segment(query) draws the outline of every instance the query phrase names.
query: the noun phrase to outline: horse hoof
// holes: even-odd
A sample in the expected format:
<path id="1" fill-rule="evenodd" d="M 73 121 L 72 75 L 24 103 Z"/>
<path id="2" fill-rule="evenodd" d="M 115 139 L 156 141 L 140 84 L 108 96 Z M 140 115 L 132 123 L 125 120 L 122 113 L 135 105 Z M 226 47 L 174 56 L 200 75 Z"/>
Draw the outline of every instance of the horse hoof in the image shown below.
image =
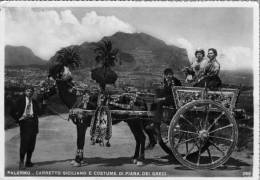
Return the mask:
<path id="1" fill-rule="evenodd" d="M 138 163 L 137 162 L 137 159 L 133 159 L 130 161 L 134 164 Z"/>
<path id="2" fill-rule="evenodd" d="M 71 166 L 72 165 L 76 163 L 76 162 L 77 161 L 73 160 L 71 161 L 70 162 Z"/>
<path id="3" fill-rule="evenodd" d="M 143 166 L 145 164 L 141 161 L 137 161 L 136 165 L 137 163 L 137 166 Z"/>
<path id="4" fill-rule="evenodd" d="M 81 165 L 82 164 L 75 161 L 74 165 L 73 163 L 72 166 L 76 167 L 80 167 Z"/>
<path id="5" fill-rule="evenodd" d="M 111 147 L 111 145 L 108 141 L 106 144 L 106 147 Z"/>
<path id="6" fill-rule="evenodd" d="M 80 162 L 81 166 L 86 166 L 88 164 L 86 160 L 83 160 Z"/>

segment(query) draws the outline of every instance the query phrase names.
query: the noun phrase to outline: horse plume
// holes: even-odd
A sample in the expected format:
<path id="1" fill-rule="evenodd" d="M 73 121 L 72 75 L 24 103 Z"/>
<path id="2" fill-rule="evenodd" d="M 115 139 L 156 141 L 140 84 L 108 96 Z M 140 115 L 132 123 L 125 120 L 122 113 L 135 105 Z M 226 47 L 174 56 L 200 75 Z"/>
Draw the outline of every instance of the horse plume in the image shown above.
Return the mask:
<path id="1" fill-rule="evenodd" d="M 53 77 L 57 77 L 58 74 L 63 70 L 64 66 L 65 66 L 73 68 L 81 66 L 80 65 L 79 46 L 68 46 L 70 47 L 63 48 L 56 52 L 54 56 L 50 59 L 49 68 L 49 75 L 51 75 Z"/>
<path id="2" fill-rule="evenodd" d="M 98 44 L 97 44 L 95 49 L 94 50 L 95 54 L 96 52 L 96 56 L 95 60 L 97 64 L 101 65 L 100 67 L 93 69 L 91 75 L 92 79 L 96 81 L 100 86 L 102 90 L 106 90 L 105 89 L 106 84 L 114 84 L 116 81 L 118 77 L 116 73 L 110 68 L 114 66 L 115 66 L 117 61 L 119 61 L 119 59 L 117 57 L 119 50 L 115 48 L 116 49 L 113 49 L 112 42 L 108 40 L 105 40 Z"/>

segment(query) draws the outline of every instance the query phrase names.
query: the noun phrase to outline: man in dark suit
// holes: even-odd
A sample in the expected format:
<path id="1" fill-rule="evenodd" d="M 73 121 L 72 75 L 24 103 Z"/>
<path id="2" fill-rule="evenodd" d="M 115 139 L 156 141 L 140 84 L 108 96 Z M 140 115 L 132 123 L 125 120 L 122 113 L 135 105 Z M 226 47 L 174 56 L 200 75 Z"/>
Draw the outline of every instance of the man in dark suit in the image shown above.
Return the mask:
<path id="1" fill-rule="evenodd" d="M 155 117 L 153 119 L 152 124 L 150 121 L 147 126 L 145 123 L 145 129 L 148 135 L 150 140 L 150 144 L 147 147 L 147 149 L 151 149 L 155 146 L 156 142 L 156 141 L 152 135 L 155 132 L 150 132 L 155 130 L 157 135 L 160 134 L 160 127 L 161 123 L 163 120 L 163 111 L 164 111 L 163 107 L 166 106 L 170 106 L 176 111 L 172 89 L 173 86 L 180 86 L 182 85 L 180 80 L 175 77 L 172 68 L 168 68 L 164 70 L 163 87 L 163 89 L 157 89 L 156 91 L 157 97 L 156 101 L 157 101 L 152 108 L 152 109 L 155 113 Z"/>
<path id="2" fill-rule="evenodd" d="M 11 115 L 16 121 L 19 124 L 20 128 L 20 157 L 19 168 L 21 169 L 25 167 L 32 167 L 33 163 L 31 161 L 32 154 L 34 150 L 36 142 L 36 137 L 38 133 L 38 121 L 39 109 L 38 105 L 36 101 L 32 99 L 32 97 L 34 93 L 34 88 L 30 86 L 29 86 L 25 88 L 25 92 L 23 96 L 18 99 L 14 105 L 11 110 Z M 26 161 L 24 166 L 24 160 L 26 154 Z"/>
<path id="3" fill-rule="evenodd" d="M 175 106 L 173 94 L 172 89 L 173 86 L 180 86 L 182 85 L 180 80 L 175 77 L 172 69 L 170 68 L 168 68 L 164 70 L 164 76 L 163 85 L 163 89 L 159 89 L 159 92 L 157 92 L 157 97 L 158 95 L 157 101 L 155 114 L 155 118 L 154 119 L 155 123 L 159 123 L 160 124 L 162 120 L 163 108 L 163 106 L 171 106 L 175 109 L 176 108 Z"/>

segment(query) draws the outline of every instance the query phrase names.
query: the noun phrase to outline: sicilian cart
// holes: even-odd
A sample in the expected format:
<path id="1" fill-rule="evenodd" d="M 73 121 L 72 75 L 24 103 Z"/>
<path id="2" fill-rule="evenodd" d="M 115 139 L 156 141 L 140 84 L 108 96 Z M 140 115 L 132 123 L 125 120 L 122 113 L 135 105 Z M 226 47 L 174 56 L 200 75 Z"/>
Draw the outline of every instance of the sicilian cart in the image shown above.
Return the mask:
<path id="1" fill-rule="evenodd" d="M 231 155 L 237 144 L 238 136 L 238 129 L 234 115 L 235 106 L 239 91 L 236 89 L 221 88 L 216 91 L 208 90 L 207 88 L 193 87 L 180 87 L 176 86 L 171 89 L 173 94 L 177 111 L 172 109 L 172 107 L 164 107 L 165 110 L 163 124 L 164 130 L 161 130 L 162 136 L 167 136 L 166 141 L 170 148 L 175 158 L 183 165 L 192 169 L 213 169 L 218 167 L 227 161 Z M 110 109 L 111 116 L 120 117 L 125 115 L 130 116 L 138 116 L 142 119 L 150 120 L 154 115 L 150 108 L 153 103 L 155 98 L 155 94 L 149 93 L 132 92 L 123 94 L 134 98 L 133 102 L 138 98 L 145 102 L 148 108 L 145 110 L 137 110 L 124 108 L 119 110 Z M 121 93 L 110 97 L 108 104 L 116 105 L 117 100 L 123 95 Z M 84 110 L 89 114 L 94 114 L 95 110 Z M 113 121 L 117 119 L 112 119 Z"/>
<path id="2" fill-rule="evenodd" d="M 205 88 L 191 87 L 174 87 L 173 92 L 176 106 L 178 110 L 175 114 L 170 123 L 168 134 L 171 149 L 176 159 L 184 166 L 194 169 L 214 169 L 226 162 L 237 145 L 238 135 L 238 129 L 234 115 L 235 106 L 239 91 L 236 89 L 226 89 L 222 88 L 217 91 L 210 91 Z"/>

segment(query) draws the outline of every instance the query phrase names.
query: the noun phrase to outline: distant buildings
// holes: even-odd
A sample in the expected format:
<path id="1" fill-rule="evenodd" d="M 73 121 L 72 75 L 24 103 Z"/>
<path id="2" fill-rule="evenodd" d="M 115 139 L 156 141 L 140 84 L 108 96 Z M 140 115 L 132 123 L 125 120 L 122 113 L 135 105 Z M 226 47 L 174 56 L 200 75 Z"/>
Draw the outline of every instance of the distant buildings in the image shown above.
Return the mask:
<path id="1" fill-rule="evenodd" d="M 20 86 L 23 84 L 30 84 L 35 85 L 39 83 L 39 82 L 47 77 L 47 72 L 37 68 L 27 68 L 23 69 L 17 68 L 5 68 L 5 86 L 7 86 L 13 84 L 17 84 Z"/>
<path id="2" fill-rule="evenodd" d="M 118 76 L 118 79 L 116 83 L 116 87 L 121 89 L 125 87 L 134 87 L 140 89 L 152 89 L 156 87 L 155 83 L 156 84 L 160 84 L 162 81 L 161 71 L 159 72 L 152 72 L 148 67 L 150 65 L 147 65 L 147 68 L 145 71 L 129 71 L 117 72 Z M 48 75 L 48 71 L 36 68 L 27 68 L 22 69 L 16 68 L 5 68 L 5 88 L 7 89 L 10 87 L 16 87 L 20 88 L 27 84 L 35 85 L 39 85 L 42 80 L 45 80 Z M 72 72 L 73 76 L 73 80 L 75 81 L 78 86 L 86 88 L 96 87 L 99 85 L 95 81 L 91 79 L 91 69 L 86 68 L 78 70 L 74 73 Z M 143 56 L 147 58 L 151 58 L 151 56 L 143 52 Z"/>

